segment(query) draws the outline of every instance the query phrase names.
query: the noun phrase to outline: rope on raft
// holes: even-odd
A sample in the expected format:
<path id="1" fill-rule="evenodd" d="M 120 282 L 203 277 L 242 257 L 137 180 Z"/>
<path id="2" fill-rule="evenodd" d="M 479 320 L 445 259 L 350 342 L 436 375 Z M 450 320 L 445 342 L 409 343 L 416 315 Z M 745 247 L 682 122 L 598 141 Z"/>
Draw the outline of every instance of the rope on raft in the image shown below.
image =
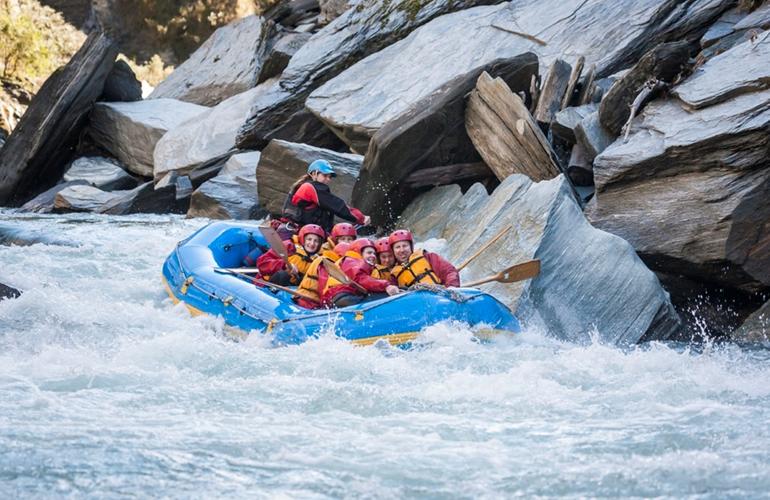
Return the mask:
<path id="1" fill-rule="evenodd" d="M 471 299 L 455 291 L 440 285 L 418 283 L 409 287 L 409 291 L 427 291 L 444 296 L 458 303 L 463 303 Z"/>

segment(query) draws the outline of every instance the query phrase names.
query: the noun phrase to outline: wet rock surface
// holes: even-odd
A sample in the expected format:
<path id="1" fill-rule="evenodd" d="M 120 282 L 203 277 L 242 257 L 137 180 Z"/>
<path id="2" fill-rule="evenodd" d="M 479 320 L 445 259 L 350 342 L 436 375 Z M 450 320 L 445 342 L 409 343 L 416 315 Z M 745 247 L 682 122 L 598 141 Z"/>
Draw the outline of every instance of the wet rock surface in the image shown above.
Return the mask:
<path id="1" fill-rule="evenodd" d="M 246 91 L 256 85 L 264 61 L 266 46 L 265 40 L 271 29 L 260 16 L 251 15 L 218 29 L 183 63 L 175 69 L 173 73 L 156 87 L 148 98 L 171 98 L 207 106 L 213 106 L 228 98 Z"/>
<path id="2" fill-rule="evenodd" d="M 119 103 L 96 103 L 90 117 L 89 134 L 95 143 L 111 153 L 131 172 L 144 177 L 152 177 L 154 168 L 153 152 L 159 140 L 170 130 L 190 119 L 206 112 L 209 108 L 173 99 L 156 99 L 135 102 Z"/>
<path id="3" fill-rule="evenodd" d="M 346 154 L 307 145 L 278 140 L 273 140 L 262 152 L 256 172 L 260 206 L 270 214 L 280 215 L 285 201 L 291 187 L 299 178 L 306 174 L 308 165 L 316 159 L 323 159 L 329 162 L 337 174 L 331 186 L 333 193 L 349 203 L 354 185 L 358 177 L 363 159 L 360 155 Z"/>
<path id="4" fill-rule="evenodd" d="M 770 342 L 770 301 L 769 301 L 756 311 L 733 333 L 732 338 L 740 342 L 759 342 L 766 343 Z"/>
<path id="5" fill-rule="evenodd" d="M 491 275 L 513 264 L 536 258 L 541 260 L 542 268 L 540 275 L 532 280 L 518 283 L 482 285 L 482 289 L 498 297 L 528 324 L 544 326 L 546 330 L 568 341 L 589 342 L 596 337 L 605 343 L 625 345 L 647 340 L 671 338 L 680 328 L 680 321 L 658 279 L 644 264 L 625 240 L 595 228 L 588 223 L 574 199 L 567 181 L 561 176 L 553 180 L 534 183 L 522 175 L 511 175 L 489 196 L 481 185 L 475 185 L 463 196 L 457 186 L 435 188 L 415 200 L 406 210 L 400 224 L 412 229 L 417 239 L 446 238 L 446 257 L 455 264 L 470 256 L 482 245 L 506 227 L 512 225 L 511 233 L 494 244 L 468 266 L 461 276 L 464 281 Z"/>
<path id="6" fill-rule="evenodd" d="M 62 179 L 66 182 L 81 180 L 86 182 L 90 185 L 106 191 L 129 189 L 133 188 L 137 186 L 137 180 L 129 174 L 116 162 L 107 158 L 97 157 L 82 157 L 75 160 L 64 175 Z"/>

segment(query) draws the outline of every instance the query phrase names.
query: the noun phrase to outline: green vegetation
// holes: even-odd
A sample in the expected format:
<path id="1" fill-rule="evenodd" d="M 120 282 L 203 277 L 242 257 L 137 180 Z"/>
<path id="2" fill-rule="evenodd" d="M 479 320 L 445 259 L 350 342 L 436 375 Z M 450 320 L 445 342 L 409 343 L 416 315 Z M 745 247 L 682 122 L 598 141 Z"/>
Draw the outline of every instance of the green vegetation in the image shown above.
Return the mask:
<path id="1" fill-rule="evenodd" d="M 54 69 L 68 60 L 84 40 L 85 36 L 67 24 L 59 14 L 33 0 L 0 0 L 0 75 L 3 79 L 24 82 L 26 90 L 35 91 Z"/>

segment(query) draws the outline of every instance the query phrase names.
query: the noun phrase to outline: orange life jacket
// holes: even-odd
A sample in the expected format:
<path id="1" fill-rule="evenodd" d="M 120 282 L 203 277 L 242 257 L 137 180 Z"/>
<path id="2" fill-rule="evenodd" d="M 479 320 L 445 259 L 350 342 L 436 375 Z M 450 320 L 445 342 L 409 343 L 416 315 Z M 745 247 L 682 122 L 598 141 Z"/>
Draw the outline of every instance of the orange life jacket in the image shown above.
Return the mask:
<path id="1" fill-rule="evenodd" d="M 441 281 L 434 272 L 428 260 L 424 255 L 424 250 L 420 249 L 413 252 L 405 264 L 396 264 L 391 271 L 392 276 L 396 278 L 398 286 L 403 287 L 408 287 L 416 283 L 431 284 L 441 284 Z"/>

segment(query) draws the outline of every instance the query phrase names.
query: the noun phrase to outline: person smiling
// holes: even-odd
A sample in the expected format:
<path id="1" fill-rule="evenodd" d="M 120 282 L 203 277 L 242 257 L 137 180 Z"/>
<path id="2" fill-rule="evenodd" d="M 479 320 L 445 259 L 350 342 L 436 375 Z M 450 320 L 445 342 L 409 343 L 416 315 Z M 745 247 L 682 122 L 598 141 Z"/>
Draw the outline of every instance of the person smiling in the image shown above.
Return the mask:
<path id="1" fill-rule="evenodd" d="M 295 182 L 287 196 L 283 207 L 282 216 L 300 227 L 309 224 L 315 224 L 321 226 L 329 234 L 332 229 L 335 216 L 353 223 L 368 225 L 371 217 L 365 215 L 358 209 L 348 206 L 345 201 L 332 193 L 329 185 L 332 179 L 336 174 L 327 160 L 318 159 L 309 164 L 307 173 Z"/>
<path id="2" fill-rule="evenodd" d="M 393 232 L 388 238 L 396 263 L 391 272 L 391 276 L 400 287 L 408 287 L 415 284 L 443 285 L 449 287 L 460 287 L 459 272 L 452 264 L 437 254 L 414 248 L 413 237 L 409 231 L 401 229 Z"/>

